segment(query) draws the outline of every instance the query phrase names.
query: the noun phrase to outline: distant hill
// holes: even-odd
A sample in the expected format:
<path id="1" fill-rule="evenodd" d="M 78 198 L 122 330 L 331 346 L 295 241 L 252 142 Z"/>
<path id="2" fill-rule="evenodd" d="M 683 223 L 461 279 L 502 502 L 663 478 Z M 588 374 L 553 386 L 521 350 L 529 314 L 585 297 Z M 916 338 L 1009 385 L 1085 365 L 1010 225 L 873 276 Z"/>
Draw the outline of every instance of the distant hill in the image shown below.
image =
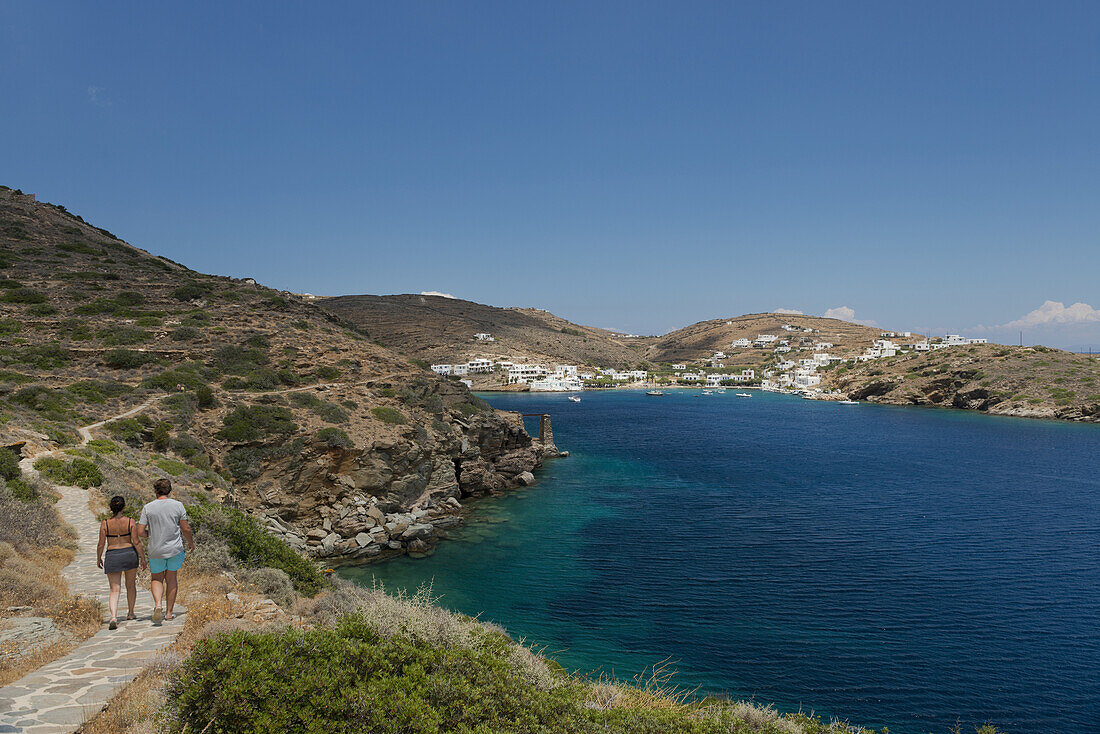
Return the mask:
<path id="1" fill-rule="evenodd" d="M 317 303 L 334 314 L 354 324 L 383 346 L 412 357 L 435 363 L 453 363 L 480 357 L 536 362 L 591 364 L 603 367 L 624 367 L 636 365 L 645 359 L 645 340 L 619 336 L 608 330 L 576 324 L 543 310 L 532 308 L 504 308 L 439 296 L 405 294 L 384 296 L 354 295 L 318 299 Z M 495 341 L 478 341 L 474 336 L 479 333 L 489 333 Z"/>
<path id="2" fill-rule="evenodd" d="M 759 360 L 764 352 L 770 356 L 771 350 L 734 349 L 731 345 L 735 340 L 746 338 L 752 341 L 760 334 L 771 334 L 790 341 L 791 347 L 797 347 L 802 338 L 832 343 L 829 353 L 847 357 L 860 353 L 882 334 L 882 329 L 853 323 L 831 318 L 773 313 L 758 313 L 698 322 L 656 338 L 648 349 L 647 356 L 650 362 L 686 362 L 707 358 L 715 352 L 738 353 L 749 361 Z M 797 331 L 783 330 L 784 325 L 792 327 Z"/>

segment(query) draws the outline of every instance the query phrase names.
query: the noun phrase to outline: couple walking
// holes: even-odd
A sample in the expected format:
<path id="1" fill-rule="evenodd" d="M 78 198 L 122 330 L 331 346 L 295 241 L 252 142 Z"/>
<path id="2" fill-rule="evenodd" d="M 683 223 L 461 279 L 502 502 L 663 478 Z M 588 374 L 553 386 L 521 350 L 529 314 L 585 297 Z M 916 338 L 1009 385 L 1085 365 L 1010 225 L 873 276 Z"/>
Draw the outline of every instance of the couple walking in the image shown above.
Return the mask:
<path id="1" fill-rule="evenodd" d="M 161 600 L 165 601 L 164 618 L 171 621 L 178 587 L 177 573 L 184 562 L 184 538 L 189 549 L 194 550 L 192 532 L 186 518 L 186 509 L 182 503 L 169 497 L 172 488 L 170 480 L 162 478 L 154 483 L 155 499 L 144 506 L 137 523 L 124 515 L 125 499 L 120 496 L 113 496 L 108 504 L 113 516 L 101 523 L 97 553 L 97 564 L 108 576 L 110 587 L 109 604 L 110 616 L 109 629 L 117 629 L 117 610 L 123 576 L 126 583 L 129 621 L 135 619 L 136 585 L 137 569 L 148 566 L 152 575 L 151 590 L 154 601 L 153 622 L 158 625 L 162 618 Z M 149 538 L 148 561 L 143 547 L 142 538 Z"/>

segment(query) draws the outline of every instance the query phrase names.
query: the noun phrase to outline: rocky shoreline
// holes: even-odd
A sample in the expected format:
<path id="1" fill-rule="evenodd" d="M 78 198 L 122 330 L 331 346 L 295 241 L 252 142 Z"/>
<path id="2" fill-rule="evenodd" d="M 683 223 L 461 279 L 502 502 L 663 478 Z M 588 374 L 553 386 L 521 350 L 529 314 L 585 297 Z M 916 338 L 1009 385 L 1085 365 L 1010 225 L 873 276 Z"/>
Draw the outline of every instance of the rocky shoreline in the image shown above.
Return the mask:
<path id="1" fill-rule="evenodd" d="M 513 488 L 533 485 L 537 480 L 532 470 L 541 467 L 543 460 L 569 456 L 554 445 L 548 419 L 545 435 L 530 440 L 529 445 L 509 450 L 484 452 L 478 444 L 465 443 L 459 456 L 450 465 L 431 473 L 429 484 L 411 505 L 403 507 L 388 494 L 365 491 L 374 483 L 333 474 L 328 477 L 333 484 L 350 490 L 331 504 L 316 506 L 307 518 L 297 512 L 293 520 L 286 517 L 285 507 L 267 507 L 255 513 L 270 532 L 306 556 L 328 563 L 367 563 L 407 554 L 414 557 L 431 555 L 436 544 L 446 537 L 446 531 L 464 523 L 462 499 L 496 495 Z M 360 467 L 367 463 L 362 453 L 352 463 Z"/>

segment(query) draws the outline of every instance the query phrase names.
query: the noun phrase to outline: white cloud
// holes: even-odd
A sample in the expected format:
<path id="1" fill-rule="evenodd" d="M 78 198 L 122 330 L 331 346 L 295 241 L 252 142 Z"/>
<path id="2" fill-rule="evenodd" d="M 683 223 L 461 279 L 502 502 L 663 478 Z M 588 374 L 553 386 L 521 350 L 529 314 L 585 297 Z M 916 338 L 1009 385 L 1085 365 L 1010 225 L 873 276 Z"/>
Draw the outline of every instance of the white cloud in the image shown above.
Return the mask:
<path id="1" fill-rule="evenodd" d="M 426 296 L 437 296 L 451 299 L 455 299 L 455 296 L 451 294 L 437 291 L 421 291 L 419 295 Z"/>
<path id="2" fill-rule="evenodd" d="M 111 103 L 103 96 L 104 88 L 96 86 L 89 86 L 87 91 L 91 104 L 98 106 L 107 106 Z"/>
<path id="3" fill-rule="evenodd" d="M 878 327 L 877 322 L 873 320 L 859 319 L 855 318 L 855 311 L 851 307 L 845 306 L 838 306 L 827 310 L 823 315 L 826 318 L 833 318 L 860 324 L 867 326 Z"/>
<path id="4" fill-rule="evenodd" d="M 773 312 L 779 314 L 792 315 L 804 315 L 804 312 L 796 309 L 776 308 Z"/>
<path id="5" fill-rule="evenodd" d="M 1051 325 L 1068 324 L 1079 324 L 1100 322 L 1100 311 L 1083 302 L 1079 302 L 1067 307 L 1061 302 L 1056 302 L 1048 300 L 1037 309 L 1030 312 L 1019 319 L 1010 322 L 998 328 L 1025 328 Z"/>

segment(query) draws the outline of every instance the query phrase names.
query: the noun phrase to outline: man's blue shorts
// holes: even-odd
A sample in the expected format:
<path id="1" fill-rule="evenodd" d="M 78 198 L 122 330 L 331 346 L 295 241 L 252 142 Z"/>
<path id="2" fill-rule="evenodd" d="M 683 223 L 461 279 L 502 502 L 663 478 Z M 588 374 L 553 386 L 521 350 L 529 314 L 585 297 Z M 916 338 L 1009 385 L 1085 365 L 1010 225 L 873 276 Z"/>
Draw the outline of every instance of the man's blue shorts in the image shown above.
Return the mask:
<path id="1" fill-rule="evenodd" d="M 160 573 L 166 571 L 178 571 L 182 566 L 184 561 L 185 553 L 186 552 L 182 551 L 174 556 L 162 559 L 158 558 L 149 558 L 148 561 L 150 572 L 154 574 Z"/>

